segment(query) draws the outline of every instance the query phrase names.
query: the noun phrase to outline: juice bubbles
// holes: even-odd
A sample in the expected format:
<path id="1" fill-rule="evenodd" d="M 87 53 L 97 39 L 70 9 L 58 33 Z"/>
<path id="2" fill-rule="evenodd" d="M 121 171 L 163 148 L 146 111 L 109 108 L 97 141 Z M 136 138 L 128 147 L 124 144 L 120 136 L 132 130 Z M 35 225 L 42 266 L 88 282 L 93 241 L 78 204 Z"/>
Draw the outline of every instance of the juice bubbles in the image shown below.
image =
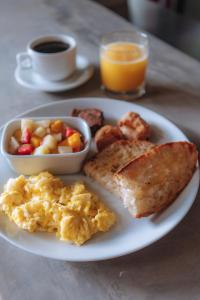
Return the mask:
<path id="1" fill-rule="evenodd" d="M 100 66 L 101 72 L 102 82 L 105 88 L 113 92 L 121 93 L 126 92 L 131 92 L 136 90 L 144 84 L 146 71 L 148 62 L 148 56 L 147 49 L 142 45 L 136 43 L 126 42 L 116 42 L 105 45 L 101 48 L 100 61 Z"/>

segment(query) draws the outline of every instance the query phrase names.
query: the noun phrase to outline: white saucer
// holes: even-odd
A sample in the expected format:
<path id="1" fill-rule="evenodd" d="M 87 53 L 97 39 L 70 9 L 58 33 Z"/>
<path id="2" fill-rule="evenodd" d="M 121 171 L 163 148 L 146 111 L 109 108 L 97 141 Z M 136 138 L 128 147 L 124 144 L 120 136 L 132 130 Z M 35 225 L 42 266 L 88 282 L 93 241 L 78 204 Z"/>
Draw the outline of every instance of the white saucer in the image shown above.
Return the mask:
<path id="1" fill-rule="evenodd" d="M 36 73 L 31 69 L 24 69 L 17 67 L 15 71 L 15 78 L 18 83 L 23 86 L 33 89 L 48 92 L 60 92 L 69 90 L 77 87 L 81 85 L 87 81 L 92 77 L 94 70 L 93 66 L 91 65 L 86 57 L 79 55 L 77 57 L 77 68 L 74 74 L 68 78 L 64 80 L 55 82 L 46 80 Z"/>

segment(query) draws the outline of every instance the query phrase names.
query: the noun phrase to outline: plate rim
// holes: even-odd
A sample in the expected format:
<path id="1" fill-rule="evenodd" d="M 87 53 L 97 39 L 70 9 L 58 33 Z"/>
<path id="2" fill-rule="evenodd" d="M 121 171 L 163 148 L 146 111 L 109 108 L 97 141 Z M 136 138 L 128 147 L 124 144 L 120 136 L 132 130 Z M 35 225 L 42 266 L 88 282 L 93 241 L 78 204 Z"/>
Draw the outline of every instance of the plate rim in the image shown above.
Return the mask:
<path id="1" fill-rule="evenodd" d="M 191 181 L 195 174 L 197 175 L 198 183 L 194 189 L 193 199 L 190 203 L 186 211 L 174 222 L 172 227 L 171 227 L 162 234 L 159 235 L 147 242 L 143 245 L 137 247 L 133 250 L 124 250 L 119 254 L 111 255 L 102 254 L 102 256 L 97 258 L 86 259 L 82 258 L 71 259 L 62 257 L 59 258 L 51 255 L 40 253 L 40 251 L 36 252 L 21 245 L 12 240 L 1 232 L 0 233 L 0 237 L 1 237 L 12 245 L 29 253 L 43 257 L 49 258 L 62 261 L 79 262 L 85 262 L 100 261 L 112 259 L 120 257 L 134 253 L 139 251 L 153 244 L 167 235 L 181 222 L 190 210 L 196 199 L 197 194 L 199 189 L 200 180 L 200 176 L 199 163 L 197 163 L 197 167 L 190 181 Z M 129 102 L 121 100 L 104 97 L 99 97 L 88 96 L 84 97 L 78 97 L 68 98 L 54 102 L 42 104 L 34 107 L 23 112 L 17 115 L 8 121 L 17 118 L 22 117 L 37 110 L 47 107 L 58 105 L 69 102 L 73 102 L 75 100 L 82 101 L 87 100 L 91 101 L 95 99 L 96 101 L 100 101 L 104 100 L 108 101 L 113 102 L 127 103 L 134 106 L 147 112 L 152 113 L 161 117 L 166 120 L 172 125 L 180 132 L 181 132 L 187 141 L 189 141 L 187 137 L 184 132 L 169 119 L 161 114 L 154 111 L 141 105 L 137 104 L 133 102 Z M 7 122 L 0 126 L 0 137 L 3 129 Z"/>

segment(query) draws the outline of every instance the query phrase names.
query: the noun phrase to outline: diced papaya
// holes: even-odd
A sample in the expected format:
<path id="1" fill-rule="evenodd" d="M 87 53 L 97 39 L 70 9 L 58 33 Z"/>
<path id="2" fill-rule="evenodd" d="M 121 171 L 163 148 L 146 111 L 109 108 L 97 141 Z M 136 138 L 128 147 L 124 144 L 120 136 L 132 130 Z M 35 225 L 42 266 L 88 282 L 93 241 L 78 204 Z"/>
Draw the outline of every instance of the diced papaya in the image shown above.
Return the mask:
<path id="1" fill-rule="evenodd" d="M 62 141 L 58 143 L 58 146 L 69 146 L 68 139 L 67 138 Z"/>
<path id="2" fill-rule="evenodd" d="M 58 154 L 59 153 L 58 148 L 53 148 L 55 149 L 51 149 L 50 152 L 52 154 Z"/>
<path id="3" fill-rule="evenodd" d="M 53 121 L 50 125 L 51 133 L 61 133 L 63 131 L 64 123 L 60 120 L 57 120 Z"/>
<path id="4" fill-rule="evenodd" d="M 76 132 L 69 137 L 68 138 L 68 145 L 72 147 L 73 148 L 77 148 L 81 147 L 82 144 L 81 139 L 81 135 L 77 132 Z"/>
<path id="5" fill-rule="evenodd" d="M 34 147 L 35 148 L 39 147 L 42 141 L 42 139 L 40 137 L 36 136 L 32 136 L 31 141 L 31 143 Z"/>

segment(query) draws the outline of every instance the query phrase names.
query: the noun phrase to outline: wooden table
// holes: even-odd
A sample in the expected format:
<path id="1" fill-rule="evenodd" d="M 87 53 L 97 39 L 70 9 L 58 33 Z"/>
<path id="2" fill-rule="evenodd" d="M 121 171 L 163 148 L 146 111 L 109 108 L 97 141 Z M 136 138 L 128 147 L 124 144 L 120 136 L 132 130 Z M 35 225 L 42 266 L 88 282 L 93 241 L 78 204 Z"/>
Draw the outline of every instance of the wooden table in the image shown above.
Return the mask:
<path id="1" fill-rule="evenodd" d="M 35 256 L 14 247 L 0 238 L 0 300 L 44 300 L 85 299 L 90 300 L 161 299 L 194 300 L 200 298 L 200 269 L 199 265 L 200 257 L 200 199 L 199 194 L 194 205 L 183 221 L 167 236 L 151 246 L 137 253 L 109 261 L 88 263 L 71 263 L 52 260 Z M 131 25 L 109 11 L 93 3 L 80 0 L 30 0 L 6 1 L 0 0 L 0 34 L 1 38 L 0 55 L 0 77 L 1 125 L 17 114 L 40 104 L 51 103 L 59 99 L 81 96 L 103 96 L 99 88 L 99 83 L 98 69 L 93 79 L 82 87 L 68 93 L 56 94 L 41 93 L 21 87 L 14 81 L 15 54 L 24 50 L 26 42 L 38 35 L 52 33 L 72 33 L 79 43 L 79 51 L 91 59 L 94 64 L 98 67 L 98 52 L 100 36 L 106 32 L 121 29 L 133 29 Z M 150 40 L 151 48 L 151 59 L 148 77 L 148 91 L 147 96 L 137 102 L 162 114 L 177 124 L 198 147 L 200 146 L 200 129 L 199 125 L 200 99 L 200 64 L 196 61 L 157 39 L 151 36 Z"/>

